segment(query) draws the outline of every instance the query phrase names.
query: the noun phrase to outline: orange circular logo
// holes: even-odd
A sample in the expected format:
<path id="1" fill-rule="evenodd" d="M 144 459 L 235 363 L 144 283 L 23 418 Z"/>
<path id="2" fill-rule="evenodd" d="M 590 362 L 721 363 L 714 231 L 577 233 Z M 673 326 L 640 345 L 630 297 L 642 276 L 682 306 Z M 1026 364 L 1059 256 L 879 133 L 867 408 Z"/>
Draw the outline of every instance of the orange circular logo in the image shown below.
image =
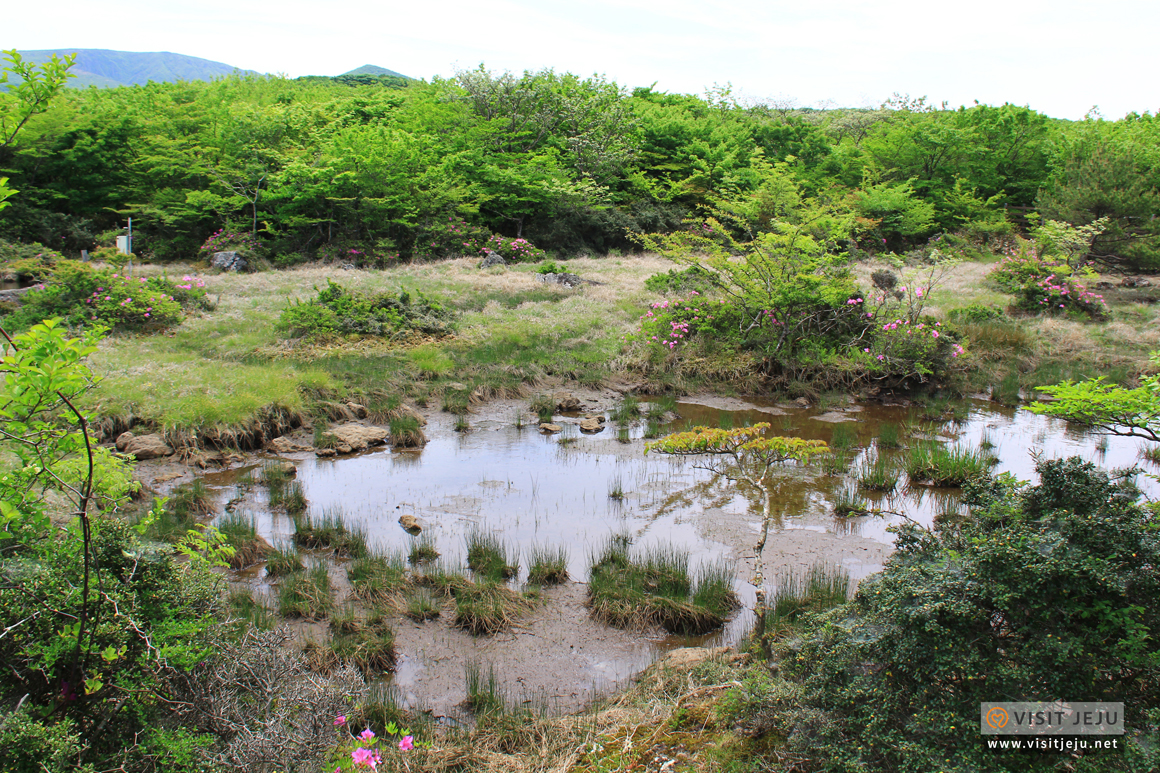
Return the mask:
<path id="1" fill-rule="evenodd" d="M 1001 707 L 996 706 L 989 709 L 985 716 L 985 720 L 989 727 L 996 730 L 1006 727 L 1009 721 L 1009 717 L 1007 711 Z"/>

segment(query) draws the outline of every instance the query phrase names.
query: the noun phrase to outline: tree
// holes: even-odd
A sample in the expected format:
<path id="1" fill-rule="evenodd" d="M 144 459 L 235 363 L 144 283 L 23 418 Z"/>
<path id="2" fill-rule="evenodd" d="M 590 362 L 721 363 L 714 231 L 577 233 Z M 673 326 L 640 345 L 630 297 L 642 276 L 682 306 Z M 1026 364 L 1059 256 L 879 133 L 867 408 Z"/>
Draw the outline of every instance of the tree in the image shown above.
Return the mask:
<path id="1" fill-rule="evenodd" d="M 1141 378 L 1141 386 L 1131 389 L 1108 383 L 1101 377 L 1080 382 L 1067 381 L 1051 386 L 1041 386 L 1036 389 L 1053 398 L 1051 402 L 1034 403 L 1029 407 L 1034 413 L 1059 417 L 1113 435 L 1141 438 L 1160 443 L 1160 373 Z M 1153 365 L 1160 366 L 1160 351 L 1151 353 Z"/>
<path id="2" fill-rule="evenodd" d="M 706 427 L 696 427 L 686 432 L 676 433 L 646 445 L 645 453 L 654 452 L 674 456 L 697 457 L 694 465 L 762 494 L 762 529 L 755 550 L 757 560 L 754 584 L 757 588 L 756 620 L 758 641 L 764 641 L 765 607 L 764 578 L 760 562 L 772 517 L 772 497 L 776 487 L 770 476 L 774 469 L 790 461 L 805 464 L 813 457 L 830 451 L 825 441 L 765 435 L 771 424 L 764 422 L 730 430 Z"/>

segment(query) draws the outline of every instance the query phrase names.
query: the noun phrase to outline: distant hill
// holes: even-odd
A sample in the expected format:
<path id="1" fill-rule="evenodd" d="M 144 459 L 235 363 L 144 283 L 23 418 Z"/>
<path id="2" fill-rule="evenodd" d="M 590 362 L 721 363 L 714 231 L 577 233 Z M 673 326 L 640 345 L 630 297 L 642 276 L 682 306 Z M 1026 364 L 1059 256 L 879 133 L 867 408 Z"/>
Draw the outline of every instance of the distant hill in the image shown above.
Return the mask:
<path id="1" fill-rule="evenodd" d="M 393 77 L 411 80 L 409 77 L 395 71 L 375 65 L 367 64 L 342 74 L 337 77 L 365 75 Z"/>
<path id="2" fill-rule="evenodd" d="M 231 65 L 190 56 L 165 52 L 132 52 L 98 49 L 73 49 L 64 48 L 52 50 L 32 50 L 19 52 L 25 59 L 39 63 L 46 61 L 54 54 L 62 56 L 76 52 L 76 62 L 71 70 L 77 77 L 68 80 L 68 87 L 83 88 L 90 86 L 109 87 L 145 84 L 149 82 L 170 82 L 184 80 L 209 80 L 234 73 L 257 74 L 253 71 L 241 70 Z"/>

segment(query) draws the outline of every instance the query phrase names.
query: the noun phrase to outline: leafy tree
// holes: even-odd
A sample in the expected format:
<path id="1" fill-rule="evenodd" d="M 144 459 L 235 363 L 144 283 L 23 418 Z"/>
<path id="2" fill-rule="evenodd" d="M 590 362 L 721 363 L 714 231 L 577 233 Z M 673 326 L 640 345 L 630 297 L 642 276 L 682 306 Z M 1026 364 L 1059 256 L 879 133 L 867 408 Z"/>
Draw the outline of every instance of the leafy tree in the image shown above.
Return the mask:
<path id="1" fill-rule="evenodd" d="M 1107 383 L 1103 377 L 1078 382 L 1068 381 L 1055 385 L 1037 387 L 1038 391 L 1051 396 L 1051 402 L 1036 402 L 1029 407 L 1034 413 L 1059 417 L 1109 434 L 1141 438 L 1160 443 L 1160 373 L 1142 377 L 1140 387 L 1129 388 Z M 1160 367 L 1160 352 L 1152 352 L 1152 363 Z"/>

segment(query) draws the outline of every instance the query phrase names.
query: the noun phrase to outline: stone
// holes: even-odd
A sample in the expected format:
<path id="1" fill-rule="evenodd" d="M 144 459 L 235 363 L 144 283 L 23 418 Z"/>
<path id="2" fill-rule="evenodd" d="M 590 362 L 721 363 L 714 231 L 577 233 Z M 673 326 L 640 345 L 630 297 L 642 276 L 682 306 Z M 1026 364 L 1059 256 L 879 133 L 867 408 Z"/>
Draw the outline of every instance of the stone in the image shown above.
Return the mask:
<path id="1" fill-rule="evenodd" d="M 326 436 L 333 438 L 335 451 L 340 454 L 346 454 L 384 444 L 389 436 L 389 431 L 384 428 L 362 424 L 357 422 L 350 422 L 332 427 L 327 431 Z"/>
<path id="2" fill-rule="evenodd" d="M 540 430 L 547 433 L 556 433 L 561 431 L 562 427 L 559 425 L 545 422 L 540 424 L 539 427 Z"/>
<path id="3" fill-rule="evenodd" d="M 368 414 L 367 408 L 363 405 L 351 402 L 349 402 L 344 405 L 357 419 L 365 419 Z"/>
<path id="4" fill-rule="evenodd" d="M 799 408 L 807 409 L 811 407 L 810 401 L 804 397 L 799 397 L 793 401 L 793 405 Z"/>
<path id="5" fill-rule="evenodd" d="M 297 471 L 296 465 L 290 462 L 273 462 L 268 465 L 269 469 L 278 472 L 287 477 L 296 477 Z"/>
<path id="6" fill-rule="evenodd" d="M 422 524 L 414 515 L 404 514 L 398 519 L 401 526 L 407 531 L 414 534 L 421 532 L 422 528 Z"/>
<path id="7" fill-rule="evenodd" d="M 480 269 L 487 269 L 495 266 L 506 267 L 506 260 L 498 253 L 492 250 L 484 248 L 485 257 L 480 265 Z"/>
<path id="8" fill-rule="evenodd" d="M 115 447 L 118 452 L 124 452 L 129 444 L 135 437 L 134 433 L 127 431 L 118 436 L 115 441 Z"/>
<path id="9" fill-rule="evenodd" d="M 174 451 L 164 440 L 160 434 L 149 434 L 151 435 L 135 436 L 124 445 L 123 453 L 133 456 L 139 461 L 173 455 Z"/>
<path id="10" fill-rule="evenodd" d="M 299 443 L 295 442 L 284 436 L 273 439 L 267 444 L 266 449 L 274 453 L 281 454 L 310 451 L 312 447 Z"/>
<path id="11" fill-rule="evenodd" d="M 324 448 L 316 450 L 316 456 L 322 458 L 333 457 L 337 455 L 336 450 L 331 448 Z"/>
<path id="12" fill-rule="evenodd" d="M 569 412 L 580 411 L 583 407 L 580 400 L 570 393 L 566 392 L 556 392 L 553 397 L 557 404 L 556 407 L 558 412 Z"/>
<path id="13" fill-rule="evenodd" d="M 156 485 L 169 482 L 183 477 L 185 473 L 179 472 L 175 472 L 153 478 L 152 483 Z"/>
<path id="14" fill-rule="evenodd" d="M 549 284 L 554 284 L 566 287 L 573 288 L 580 286 L 585 281 L 577 275 L 569 273 L 548 273 L 546 274 L 536 274 L 538 281 Z"/>
<path id="15" fill-rule="evenodd" d="M 586 418 L 580 421 L 579 427 L 581 432 L 590 433 L 597 433 L 604 430 L 604 424 L 594 418 Z"/>
<path id="16" fill-rule="evenodd" d="M 211 260 L 211 267 L 228 272 L 238 272 L 246 270 L 247 264 L 244 258 L 236 251 L 215 252 Z"/>
<path id="17" fill-rule="evenodd" d="M 581 417 L 584 420 L 594 420 L 602 424 L 606 422 L 606 417 L 602 414 L 588 414 Z"/>

